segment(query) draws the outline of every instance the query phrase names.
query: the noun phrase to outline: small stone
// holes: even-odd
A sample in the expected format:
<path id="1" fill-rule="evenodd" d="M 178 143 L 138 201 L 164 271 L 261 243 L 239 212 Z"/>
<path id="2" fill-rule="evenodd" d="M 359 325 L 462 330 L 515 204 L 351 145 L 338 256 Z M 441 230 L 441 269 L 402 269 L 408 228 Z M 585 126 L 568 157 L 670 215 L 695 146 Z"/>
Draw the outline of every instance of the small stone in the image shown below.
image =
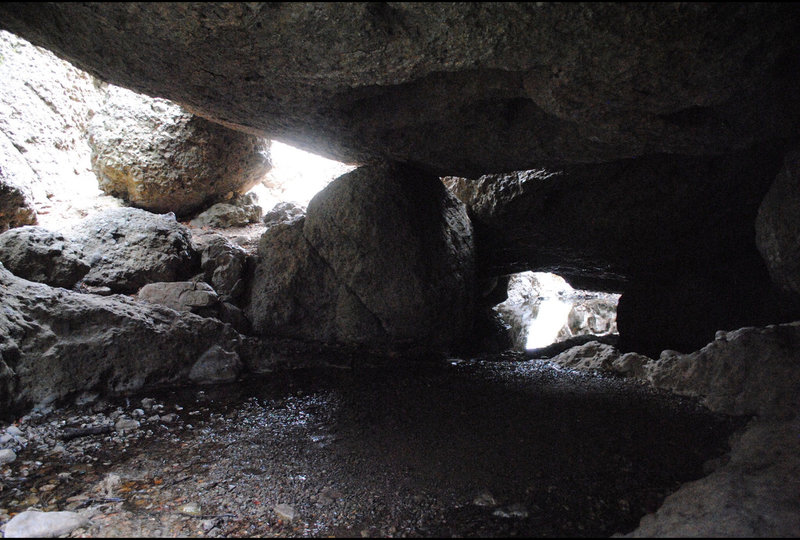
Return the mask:
<path id="1" fill-rule="evenodd" d="M 472 503 L 477 506 L 489 507 L 493 507 L 498 505 L 498 501 L 494 498 L 492 494 L 488 492 L 484 492 L 476 496 Z"/>
<path id="2" fill-rule="evenodd" d="M 156 402 L 157 401 L 153 398 L 142 398 L 141 403 L 143 408 L 148 411 L 153 409 Z"/>
<path id="3" fill-rule="evenodd" d="M 39 486 L 39 491 L 42 492 L 48 492 L 54 490 L 57 486 L 54 484 L 47 484 L 40 487 Z"/>
<path id="4" fill-rule="evenodd" d="M 10 463 L 16 460 L 17 457 L 15 452 L 10 449 L 4 449 L 0 451 L 0 465 Z"/>
<path id="5" fill-rule="evenodd" d="M 177 415 L 173 413 L 171 413 L 164 415 L 160 416 L 160 420 L 163 422 L 168 424 L 174 422 L 177 416 Z"/>
<path id="6" fill-rule="evenodd" d="M 115 424 L 115 430 L 119 432 L 129 431 L 133 431 L 137 430 L 140 426 L 139 422 L 133 419 L 121 418 Z"/>
<path id="7" fill-rule="evenodd" d="M 17 515 L 6 524 L 4 534 L 5 538 L 29 538 L 56 537 L 68 534 L 80 527 L 84 527 L 89 525 L 88 519 L 74 512 L 50 512 L 26 511 Z"/>
<path id="8" fill-rule="evenodd" d="M 278 504 L 273 509 L 277 516 L 283 521 L 290 522 L 294 520 L 297 514 L 295 510 L 292 506 L 285 504 Z"/>
<path id="9" fill-rule="evenodd" d="M 201 507 L 198 503 L 194 502 L 190 502 L 179 506 L 177 509 L 178 512 L 182 514 L 196 517 L 202 515 Z"/>
<path id="10" fill-rule="evenodd" d="M 21 430 L 17 427 L 12 425 L 13 426 L 9 426 L 6 430 L 6 433 L 15 437 L 18 437 L 23 436 L 23 431 Z"/>
<path id="11" fill-rule="evenodd" d="M 132 415 L 135 417 L 143 417 L 145 414 L 144 410 L 142 409 L 137 408 L 132 411 Z"/>
<path id="12" fill-rule="evenodd" d="M 14 441 L 14 437 L 8 434 L 4 434 L 0 436 L 0 445 L 6 445 Z"/>

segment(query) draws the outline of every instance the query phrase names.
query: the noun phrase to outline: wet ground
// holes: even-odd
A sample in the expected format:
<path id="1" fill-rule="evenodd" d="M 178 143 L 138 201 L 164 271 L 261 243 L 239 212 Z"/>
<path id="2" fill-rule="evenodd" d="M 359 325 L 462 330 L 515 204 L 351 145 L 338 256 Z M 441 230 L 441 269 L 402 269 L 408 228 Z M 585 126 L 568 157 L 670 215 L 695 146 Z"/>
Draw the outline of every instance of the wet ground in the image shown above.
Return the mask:
<path id="1" fill-rule="evenodd" d="M 27 508 L 79 511 L 91 517 L 91 527 L 74 531 L 71 536 L 552 536 L 604 536 L 632 531 L 644 514 L 655 510 L 681 483 L 704 476 L 703 462 L 724 455 L 728 436 L 742 421 L 711 414 L 696 403 L 622 379 L 556 369 L 540 361 L 495 360 L 418 363 L 402 368 L 366 367 L 295 370 L 201 390 L 189 388 L 92 403 L 27 418 L 19 424 L 23 441 L 16 461 L 0 467 L 0 522 Z M 127 418 L 138 420 L 139 428 L 80 436 L 70 429 L 112 425 Z"/>

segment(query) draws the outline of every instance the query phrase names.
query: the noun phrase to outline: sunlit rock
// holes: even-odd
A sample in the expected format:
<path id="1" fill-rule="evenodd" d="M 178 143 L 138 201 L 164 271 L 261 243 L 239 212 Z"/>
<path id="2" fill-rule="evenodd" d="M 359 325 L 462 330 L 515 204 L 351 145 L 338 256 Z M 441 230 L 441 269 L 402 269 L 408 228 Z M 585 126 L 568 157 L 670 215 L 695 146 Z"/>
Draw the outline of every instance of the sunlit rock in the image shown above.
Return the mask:
<path id="1" fill-rule="evenodd" d="M 270 169 L 269 142 L 264 139 L 232 130 L 191 114 L 175 103 L 138 94 L 122 88 L 109 87 L 104 104 L 90 122 L 88 130 L 92 164 L 102 190 L 125 200 L 134 206 L 158 213 L 172 212 L 183 217 L 237 194 L 243 194 L 259 182 Z"/>

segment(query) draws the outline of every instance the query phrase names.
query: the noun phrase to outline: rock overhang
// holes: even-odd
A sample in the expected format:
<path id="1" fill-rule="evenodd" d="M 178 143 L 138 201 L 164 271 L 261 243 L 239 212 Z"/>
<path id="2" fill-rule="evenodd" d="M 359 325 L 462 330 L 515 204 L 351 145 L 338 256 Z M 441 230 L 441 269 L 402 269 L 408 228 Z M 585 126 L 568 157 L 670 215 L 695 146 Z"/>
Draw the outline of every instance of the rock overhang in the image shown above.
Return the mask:
<path id="1" fill-rule="evenodd" d="M 110 82 L 173 100 L 215 121 L 290 142 L 347 163 L 377 159 L 410 162 L 441 174 L 469 176 L 534 168 L 546 164 L 603 162 L 655 153 L 710 155 L 732 151 L 766 139 L 788 137 L 795 133 L 800 111 L 790 91 L 800 80 L 797 59 L 800 41 L 800 8 L 778 4 L 565 4 L 531 3 L 427 4 L 394 2 L 334 4 L 96 3 L 2 4 L 0 25 L 46 47 Z"/>

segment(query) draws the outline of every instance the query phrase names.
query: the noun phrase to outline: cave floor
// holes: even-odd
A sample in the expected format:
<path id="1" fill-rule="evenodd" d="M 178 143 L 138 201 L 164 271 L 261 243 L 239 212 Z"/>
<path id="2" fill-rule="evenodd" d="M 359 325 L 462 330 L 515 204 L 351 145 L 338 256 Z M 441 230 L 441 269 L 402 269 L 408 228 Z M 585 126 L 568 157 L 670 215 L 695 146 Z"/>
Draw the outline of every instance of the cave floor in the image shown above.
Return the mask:
<path id="1" fill-rule="evenodd" d="M 356 366 L 351 369 L 326 368 L 285 371 L 215 387 L 177 389 L 58 409 L 19 424 L 30 440 L 12 464 L 0 466 L 0 515 L 10 516 L 28 508 L 78 511 L 90 517 L 92 525 L 72 532 L 81 537 L 226 536 L 608 536 L 633 530 L 643 515 L 655 510 L 680 484 L 703 476 L 704 462 L 725 456 L 728 437 L 744 420 L 712 414 L 692 400 L 654 390 L 636 381 L 557 369 L 543 362 L 487 358 L 473 361 L 419 362 L 403 367 Z M 113 423 L 118 414 L 140 416 L 141 428 L 122 434 L 114 432 L 56 440 L 67 428 Z M 142 398 L 153 398 L 156 405 L 142 415 Z"/>

